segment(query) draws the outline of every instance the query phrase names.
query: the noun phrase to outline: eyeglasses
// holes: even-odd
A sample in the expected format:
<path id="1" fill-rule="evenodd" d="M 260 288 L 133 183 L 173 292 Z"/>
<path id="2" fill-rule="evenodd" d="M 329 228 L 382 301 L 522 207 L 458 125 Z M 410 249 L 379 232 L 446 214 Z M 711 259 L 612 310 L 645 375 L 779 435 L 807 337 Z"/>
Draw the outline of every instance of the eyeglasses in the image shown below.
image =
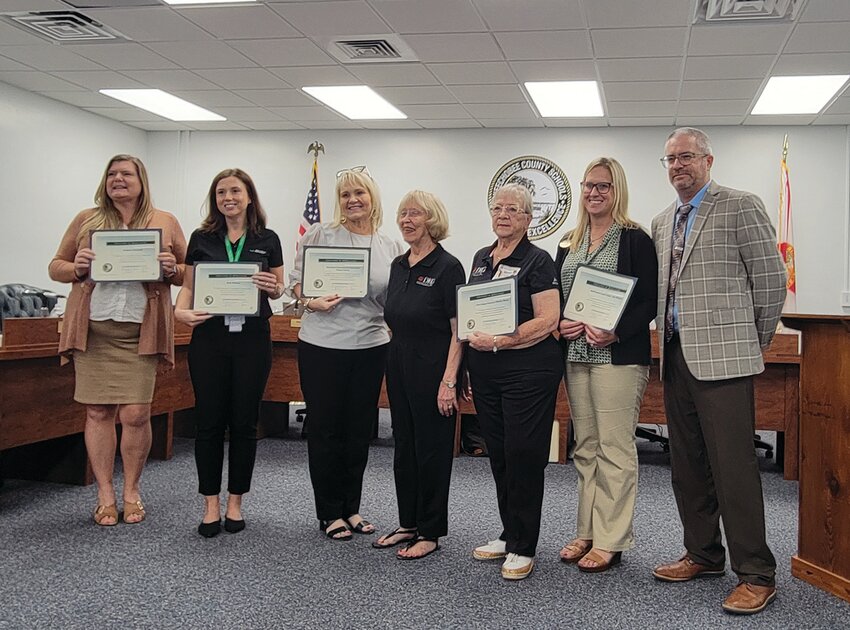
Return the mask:
<path id="1" fill-rule="evenodd" d="M 599 194 L 607 194 L 610 190 L 612 186 L 612 182 L 581 182 L 581 185 L 584 192 L 590 194 L 595 187 Z"/>
<path id="2" fill-rule="evenodd" d="M 337 180 L 347 173 L 361 173 L 367 176 L 371 179 L 373 179 L 366 165 L 355 166 L 341 170 L 336 173 Z"/>
<path id="3" fill-rule="evenodd" d="M 413 219 L 419 218 L 425 215 L 425 211 L 421 209 L 417 208 L 412 208 L 408 209 L 402 209 L 398 211 L 398 217 L 403 218 L 407 217 Z"/>
<path id="4" fill-rule="evenodd" d="M 681 166 L 686 166 L 692 163 L 697 158 L 706 156 L 709 154 L 697 154 L 689 152 L 686 152 L 675 155 L 668 155 L 659 159 L 664 168 L 670 168 L 677 160 Z"/>
<path id="5" fill-rule="evenodd" d="M 515 205 L 496 205 L 489 208 L 490 216 L 497 216 L 504 212 L 511 216 L 524 213 L 525 211 Z"/>

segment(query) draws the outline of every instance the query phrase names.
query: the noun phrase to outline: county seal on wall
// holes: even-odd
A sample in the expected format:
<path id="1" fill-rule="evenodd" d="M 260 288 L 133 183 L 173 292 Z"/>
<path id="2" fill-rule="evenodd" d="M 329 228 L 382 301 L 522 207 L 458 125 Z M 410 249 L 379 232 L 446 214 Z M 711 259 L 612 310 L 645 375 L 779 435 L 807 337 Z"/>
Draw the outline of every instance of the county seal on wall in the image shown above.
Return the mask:
<path id="1" fill-rule="evenodd" d="M 558 165 L 547 159 L 539 156 L 520 156 L 506 163 L 497 171 L 490 184 L 488 191 L 488 205 L 496 189 L 508 183 L 518 183 L 528 188 L 532 192 L 533 204 L 532 218 L 528 231 L 529 240 L 536 240 L 548 236 L 560 227 L 567 217 L 571 206 L 571 188 L 565 175 Z"/>

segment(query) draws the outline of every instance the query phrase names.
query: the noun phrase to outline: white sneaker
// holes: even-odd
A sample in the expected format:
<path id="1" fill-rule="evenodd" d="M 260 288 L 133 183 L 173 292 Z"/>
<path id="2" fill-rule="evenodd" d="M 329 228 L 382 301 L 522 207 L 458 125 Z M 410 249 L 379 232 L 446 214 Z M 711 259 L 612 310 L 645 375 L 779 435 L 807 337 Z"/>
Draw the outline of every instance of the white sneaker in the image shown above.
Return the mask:
<path id="1" fill-rule="evenodd" d="M 475 548 L 473 551 L 473 557 L 478 560 L 490 560 L 503 558 L 507 555 L 506 548 L 506 542 L 502 540 L 497 539 Z"/>
<path id="2" fill-rule="evenodd" d="M 525 578 L 532 573 L 534 565 L 534 558 L 513 553 L 509 553 L 501 569 L 501 574 L 503 578 L 510 580 L 520 580 Z"/>

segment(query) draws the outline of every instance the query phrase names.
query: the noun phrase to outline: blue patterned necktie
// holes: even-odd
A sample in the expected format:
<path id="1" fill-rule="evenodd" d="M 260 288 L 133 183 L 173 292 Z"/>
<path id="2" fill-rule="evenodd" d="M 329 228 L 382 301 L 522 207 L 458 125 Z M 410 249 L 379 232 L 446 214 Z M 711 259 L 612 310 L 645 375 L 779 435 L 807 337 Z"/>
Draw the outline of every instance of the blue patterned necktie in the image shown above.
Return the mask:
<path id="1" fill-rule="evenodd" d="M 666 299 L 664 341 L 670 341 L 674 332 L 673 309 L 675 301 L 675 292 L 678 280 L 685 244 L 685 229 L 689 214 L 692 209 L 691 204 L 684 204 L 678 211 L 676 224 L 674 230 L 671 255 L 670 270 Z"/>

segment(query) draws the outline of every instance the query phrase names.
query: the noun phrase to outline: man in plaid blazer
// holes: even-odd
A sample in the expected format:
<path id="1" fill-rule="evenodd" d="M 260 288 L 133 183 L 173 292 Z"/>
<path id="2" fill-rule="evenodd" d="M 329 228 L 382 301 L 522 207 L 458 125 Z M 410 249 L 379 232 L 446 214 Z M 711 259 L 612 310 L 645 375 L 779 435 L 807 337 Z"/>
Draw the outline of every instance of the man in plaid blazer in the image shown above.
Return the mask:
<path id="1" fill-rule="evenodd" d="M 720 186 L 710 179 L 710 170 L 714 159 L 708 136 L 698 129 L 679 128 L 668 137 L 662 162 L 679 199 L 652 220 L 652 232 L 659 262 L 658 323 L 665 408 L 670 438 L 672 485 L 684 531 L 685 554 L 679 561 L 657 567 L 652 574 L 661 581 L 676 582 L 725 573 L 725 553 L 719 524 L 722 518 L 732 568 L 740 582 L 722 605 L 729 613 L 750 614 L 762 611 L 775 597 L 775 560 L 766 543 L 762 489 L 753 441 L 755 417 L 753 376 L 765 370 L 761 351 L 770 344 L 784 304 L 786 285 L 785 269 L 776 246 L 775 233 L 761 200 L 753 194 Z"/>

